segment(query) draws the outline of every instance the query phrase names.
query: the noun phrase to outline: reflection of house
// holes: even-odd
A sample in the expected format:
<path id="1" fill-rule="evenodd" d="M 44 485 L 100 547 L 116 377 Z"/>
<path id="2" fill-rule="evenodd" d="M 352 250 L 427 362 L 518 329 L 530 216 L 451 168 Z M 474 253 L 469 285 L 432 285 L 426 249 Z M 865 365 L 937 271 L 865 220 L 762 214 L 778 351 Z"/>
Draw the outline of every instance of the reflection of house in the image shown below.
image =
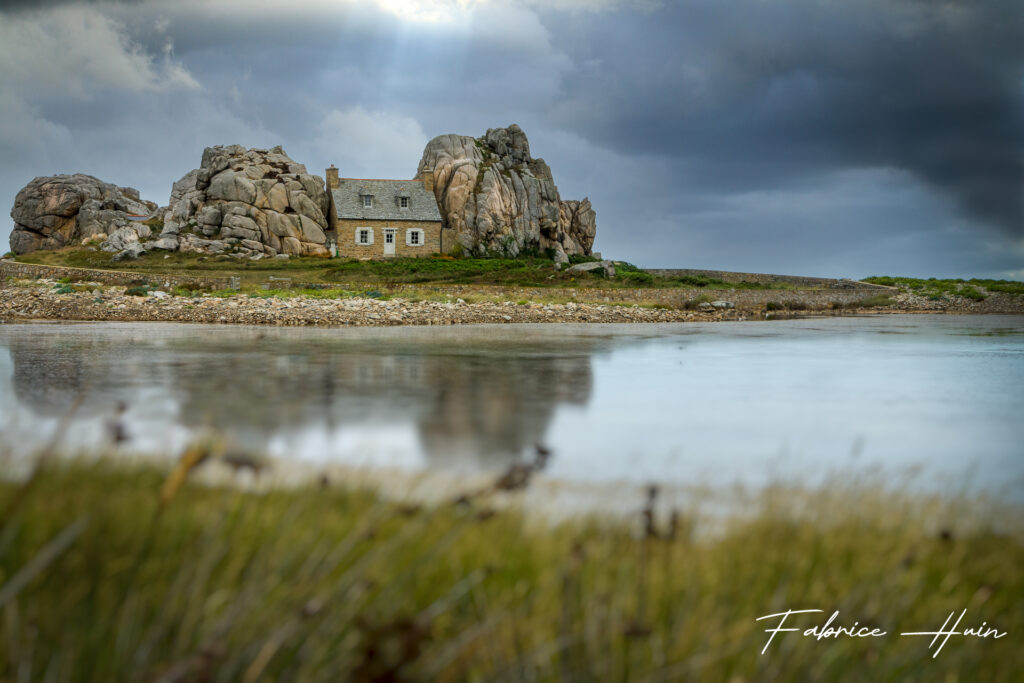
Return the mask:
<path id="1" fill-rule="evenodd" d="M 463 332 L 447 330 L 391 344 L 327 334 L 327 330 L 254 329 L 207 333 L 210 348 L 218 349 L 215 363 L 194 357 L 195 331 L 181 330 L 161 336 L 158 345 L 142 335 L 124 347 L 111 343 L 105 334 L 90 335 L 74 331 L 41 336 L 30 331 L 12 331 L 0 337 L 0 354 L 7 346 L 13 367 L 9 391 L 25 409 L 44 417 L 63 417 L 79 402 L 75 417 L 108 418 L 119 400 L 133 407 L 145 399 L 141 386 L 162 396 L 160 410 L 129 413 L 128 430 L 137 437 L 178 425 L 190 431 L 212 427 L 244 447 L 260 453 L 275 437 L 297 438 L 304 433 L 339 435 L 346 428 L 370 426 L 383 434 L 406 429 L 418 435 L 421 452 L 433 466 L 502 468 L 531 452 L 535 443 L 543 441 L 560 406 L 587 404 L 593 388 L 591 357 L 603 343 L 597 336 L 550 344 L 542 354 L 523 353 L 518 339 L 488 337 L 466 339 Z M 332 457 L 348 447 L 338 440 L 314 455 Z M 152 363 L 154 348 L 175 362 Z"/>
<path id="2" fill-rule="evenodd" d="M 337 169 L 332 166 L 326 171 L 328 195 L 330 200 L 329 223 L 329 240 L 333 241 L 338 256 L 358 258 L 405 256 L 428 256 L 442 252 L 441 236 L 442 220 L 433 191 L 433 173 L 424 173 L 424 180 L 386 180 L 339 178 Z"/>

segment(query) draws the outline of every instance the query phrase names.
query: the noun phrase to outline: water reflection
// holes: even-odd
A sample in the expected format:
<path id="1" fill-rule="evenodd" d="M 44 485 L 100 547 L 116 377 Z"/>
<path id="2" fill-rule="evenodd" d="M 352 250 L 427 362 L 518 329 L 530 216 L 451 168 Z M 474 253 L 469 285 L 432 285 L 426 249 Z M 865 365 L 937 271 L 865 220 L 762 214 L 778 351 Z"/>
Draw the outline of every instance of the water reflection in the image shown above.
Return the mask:
<path id="1" fill-rule="evenodd" d="M 42 441 L 81 396 L 69 440 L 76 447 L 101 444 L 118 401 L 128 405 L 123 418 L 131 450 L 172 453 L 205 427 L 228 433 L 241 449 L 286 458 L 391 467 L 496 470 L 530 453 L 539 441 L 555 452 L 545 476 L 578 482 L 645 481 L 761 485 L 775 481 L 814 480 L 832 471 L 897 473 L 910 466 L 955 486 L 1024 487 L 1019 408 L 1024 371 L 1024 316 L 888 316 L 875 318 L 651 326 L 474 326 L 465 328 L 285 329 L 147 324 L 0 325 L 0 445 L 26 451 Z"/>
<path id="2" fill-rule="evenodd" d="M 543 440 L 558 405 L 586 405 L 592 390 L 591 353 L 603 343 L 599 337 L 579 338 L 542 348 L 501 335 L 461 337 L 453 331 L 399 335 L 339 330 L 273 330 L 240 328 L 194 328 L 164 325 L 126 325 L 118 327 L 70 326 L 7 327 L 14 397 L 37 417 L 63 417 L 80 397 L 77 415 L 85 419 L 109 415 L 118 401 L 130 405 L 128 433 L 162 429 L 170 421 L 190 431 L 208 427 L 228 435 L 240 447 L 259 452 L 278 436 L 296 448 L 309 448 L 308 433 L 321 435 L 311 441 L 330 458 L 347 430 L 378 435 L 358 443 L 364 450 L 409 430 L 415 434 L 415 447 L 430 465 L 461 466 L 468 460 L 485 469 L 502 468 Z"/>

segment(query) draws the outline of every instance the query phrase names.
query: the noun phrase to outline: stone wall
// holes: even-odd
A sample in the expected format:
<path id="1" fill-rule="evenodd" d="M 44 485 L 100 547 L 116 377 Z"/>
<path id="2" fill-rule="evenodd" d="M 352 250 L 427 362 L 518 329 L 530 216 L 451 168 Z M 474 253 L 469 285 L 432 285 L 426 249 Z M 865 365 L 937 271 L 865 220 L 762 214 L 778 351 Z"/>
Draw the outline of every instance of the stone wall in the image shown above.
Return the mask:
<path id="1" fill-rule="evenodd" d="M 690 302 L 723 300 L 731 302 L 741 309 L 763 309 L 769 302 L 778 306 L 810 310 L 821 310 L 858 303 L 870 297 L 888 293 L 896 294 L 896 290 L 881 291 L 873 287 L 857 287 L 846 289 L 805 289 L 769 290 L 686 288 L 564 288 L 494 287 L 474 285 L 400 285 L 388 288 L 386 292 L 400 297 L 403 292 L 430 291 L 457 297 L 492 294 L 513 300 L 548 299 L 566 299 L 590 303 L 618 302 L 665 305 L 674 308 L 683 308 Z M 347 285 L 356 289 L 360 285 Z"/>
<path id="2" fill-rule="evenodd" d="M 73 281 L 86 281 L 99 282 L 110 285 L 119 285 L 128 286 L 143 283 L 150 283 L 175 287 L 180 286 L 192 289 L 209 288 L 214 290 L 227 289 L 238 285 L 228 277 L 214 277 L 162 275 L 137 272 L 102 270 L 20 263 L 3 258 L 0 262 L 0 279 L 14 278 L 25 279 L 45 278 L 52 279 L 69 278 Z"/>
<path id="3" fill-rule="evenodd" d="M 445 295 L 454 299 L 463 297 L 486 296 L 503 297 L 511 301 L 558 299 L 574 300 L 581 303 L 605 303 L 610 302 L 664 305 L 673 308 L 683 308 L 690 304 L 702 301 L 729 301 L 741 309 L 763 309 L 769 302 L 781 308 L 794 308 L 800 310 L 821 310 L 858 303 L 873 296 L 890 293 L 895 294 L 896 290 L 881 291 L 877 288 L 868 286 L 842 289 L 802 289 L 768 290 L 683 288 L 514 287 L 482 285 L 438 285 L 418 284 L 379 286 L 374 287 L 393 296 L 419 296 L 426 292 Z M 275 281 L 272 288 L 319 289 L 331 287 L 360 291 L 371 287 L 366 283 L 334 283 L 330 284 L 295 281 L 285 282 Z"/>
<path id="4" fill-rule="evenodd" d="M 351 258 L 383 258 L 385 241 L 384 228 L 395 228 L 395 257 L 423 257 L 442 252 L 441 223 L 436 221 L 367 220 L 345 219 L 336 219 L 334 223 L 339 256 Z M 423 229 L 423 245 L 411 246 L 406 243 L 406 232 L 413 228 Z M 367 228 L 373 230 L 373 243 L 368 245 L 356 244 L 356 229 Z"/>
<path id="5" fill-rule="evenodd" d="M 524 300 L 564 299 L 593 303 L 618 302 L 664 305 L 673 308 L 681 308 L 698 301 L 729 301 L 739 309 L 753 310 L 763 309 L 769 302 L 783 308 L 790 307 L 809 310 L 821 310 L 858 303 L 870 297 L 890 292 L 895 294 L 896 290 L 867 285 L 838 289 L 796 289 L 774 290 L 686 288 L 622 288 L 506 287 L 471 285 L 398 285 L 381 289 L 395 296 L 420 294 L 426 291 L 447 295 L 453 298 L 480 296 L 504 297 L 511 301 Z M 108 284 L 127 285 L 148 282 L 193 288 L 227 289 L 233 286 L 231 278 L 215 277 L 158 275 L 135 272 L 98 270 L 19 263 L 0 259 L 0 278 L 45 278 L 96 281 Z M 297 281 L 276 280 L 271 283 L 276 288 L 324 288 L 326 283 L 305 283 Z M 339 283 L 331 286 L 359 291 L 368 288 L 367 283 Z M 398 246 L 404 246 L 404 236 Z"/>
<path id="6" fill-rule="evenodd" d="M 790 284 L 799 287 L 813 287 L 840 288 L 856 287 L 867 288 L 887 289 L 886 287 L 845 279 L 825 278 L 754 273 L 746 273 L 712 270 L 686 269 L 644 269 L 653 275 L 667 277 L 704 277 L 738 283 L 743 282 L 764 284 L 779 283 Z"/>

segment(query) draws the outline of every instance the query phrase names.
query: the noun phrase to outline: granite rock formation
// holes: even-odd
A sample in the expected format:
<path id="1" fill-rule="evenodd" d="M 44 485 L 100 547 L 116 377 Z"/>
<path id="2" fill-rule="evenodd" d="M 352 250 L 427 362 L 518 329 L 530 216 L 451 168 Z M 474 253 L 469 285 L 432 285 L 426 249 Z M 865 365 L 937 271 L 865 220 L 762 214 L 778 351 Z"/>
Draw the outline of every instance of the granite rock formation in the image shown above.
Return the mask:
<path id="1" fill-rule="evenodd" d="M 141 200 L 137 190 L 104 182 L 92 176 L 81 174 L 37 177 L 20 190 L 16 197 L 11 213 L 14 223 L 10 239 L 11 250 L 16 254 L 23 254 L 42 249 L 57 249 L 75 244 L 94 242 L 106 242 L 117 234 L 116 244 L 136 243 L 150 236 L 150 228 L 140 222 L 131 220 L 129 216 L 150 216 L 158 208 L 155 203 Z"/>
<path id="2" fill-rule="evenodd" d="M 588 200 L 561 200 L 548 165 L 541 158 L 532 158 L 526 135 L 517 124 L 505 128 L 489 129 L 482 138 L 450 134 L 436 137 L 427 144 L 417 170 L 417 179 L 433 174 L 433 185 L 446 230 L 450 230 L 465 252 L 478 255 L 496 254 L 513 257 L 534 249 L 552 253 L 557 261 L 565 262 L 571 254 L 590 254 L 596 232 L 596 215 Z"/>
<path id="3" fill-rule="evenodd" d="M 267 150 L 232 145 L 208 147 L 204 150 L 200 166 L 174 183 L 161 234 L 154 247 L 208 253 L 228 253 L 255 258 L 282 254 L 308 256 L 330 256 L 326 243 L 328 201 L 323 178 L 307 173 L 305 166 L 290 159 L 280 146 Z"/>

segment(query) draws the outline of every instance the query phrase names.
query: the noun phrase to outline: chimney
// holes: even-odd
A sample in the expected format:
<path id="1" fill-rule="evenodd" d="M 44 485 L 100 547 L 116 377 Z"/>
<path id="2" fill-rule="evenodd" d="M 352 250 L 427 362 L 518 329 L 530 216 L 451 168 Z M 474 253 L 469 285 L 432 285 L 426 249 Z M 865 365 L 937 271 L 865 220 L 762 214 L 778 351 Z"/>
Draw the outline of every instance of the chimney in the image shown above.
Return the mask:
<path id="1" fill-rule="evenodd" d="M 329 190 L 338 188 L 340 184 L 339 179 L 339 173 L 337 168 L 333 164 L 328 168 L 326 170 L 326 177 L 327 189 Z"/>
<path id="2" fill-rule="evenodd" d="M 424 169 L 422 173 L 422 179 L 424 186 L 426 190 L 432 193 L 434 190 L 434 173 L 433 169 Z"/>

